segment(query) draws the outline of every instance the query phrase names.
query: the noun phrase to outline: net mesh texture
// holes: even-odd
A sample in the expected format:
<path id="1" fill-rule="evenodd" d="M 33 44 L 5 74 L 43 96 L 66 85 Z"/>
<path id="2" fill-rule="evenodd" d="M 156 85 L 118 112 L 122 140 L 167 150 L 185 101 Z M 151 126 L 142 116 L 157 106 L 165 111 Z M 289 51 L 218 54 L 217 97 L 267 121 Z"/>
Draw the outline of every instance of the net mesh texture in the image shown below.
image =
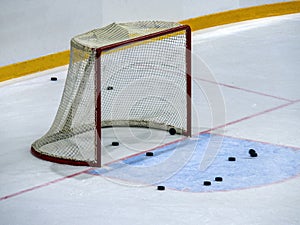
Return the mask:
<path id="1" fill-rule="evenodd" d="M 101 96 L 101 127 L 116 126 L 126 126 L 149 127 L 166 130 L 173 126 L 178 133 L 183 133 L 187 128 L 186 64 L 186 31 L 182 30 L 146 39 L 139 40 L 103 50 L 99 58 L 96 57 L 97 49 L 106 46 L 140 37 L 180 26 L 179 23 L 151 21 L 152 22 L 115 23 L 74 37 L 71 41 L 70 64 L 62 98 L 54 121 L 49 131 L 42 137 L 31 144 L 34 151 L 40 154 L 60 159 L 95 163 L 97 159 L 96 134 L 97 136 L 96 125 L 97 117 L 96 104 L 97 98 Z M 100 96 L 97 96 L 97 79 L 100 79 L 101 89 Z M 95 75 L 95 67 L 97 60 L 100 60 L 100 71 Z"/>

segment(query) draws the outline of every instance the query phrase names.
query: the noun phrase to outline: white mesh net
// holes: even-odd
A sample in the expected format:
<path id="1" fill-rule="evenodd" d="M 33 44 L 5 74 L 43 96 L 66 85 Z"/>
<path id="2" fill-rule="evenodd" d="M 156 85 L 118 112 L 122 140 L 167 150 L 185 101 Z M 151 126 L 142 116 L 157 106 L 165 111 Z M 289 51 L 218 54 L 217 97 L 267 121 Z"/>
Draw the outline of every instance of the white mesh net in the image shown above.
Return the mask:
<path id="1" fill-rule="evenodd" d="M 61 102 L 55 119 L 49 131 L 42 137 L 32 144 L 32 149 L 35 154 L 50 160 L 58 161 L 74 164 L 86 163 L 97 164 L 98 149 L 96 123 L 101 117 L 101 127 L 114 126 L 128 126 L 149 127 L 167 130 L 173 126 L 179 134 L 188 131 L 187 119 L 188 115 L 187 104 L 187 86 L 186 75 L 187 71 L 186 54 L 186 29 L 162 33 L 149 37 L 147 35 L 164 31 L 181 26 L 179 23 L 151 21 L 153 22 L 140 22 L 116 24 L 112 24 L 100 29 L 93 30 L 84 34 L 74 37 L 71 42 L 71 54 L 68 74 Z M 97 115 L 97 86 L 100 82 L 101 86 L 101 115 Z M 96 72 L 97 59 L 99 61 L 100 71 Z M 126 41 L 126 43 L 114 45 Z"/>

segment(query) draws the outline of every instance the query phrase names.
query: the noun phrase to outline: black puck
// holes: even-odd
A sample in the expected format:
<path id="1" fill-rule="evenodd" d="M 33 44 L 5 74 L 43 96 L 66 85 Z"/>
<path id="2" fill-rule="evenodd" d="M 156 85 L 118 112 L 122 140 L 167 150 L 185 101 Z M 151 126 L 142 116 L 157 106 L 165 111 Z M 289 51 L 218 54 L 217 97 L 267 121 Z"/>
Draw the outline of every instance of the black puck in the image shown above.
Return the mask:
<path id="1" fill-rule="evenodd" d="M 157 186 L 157 190 L 161 190 L 159 191 L 165 190 L 165 186 Z"/>
<path id="2" fill-rule="evenodd" d="M 171 128 L 170 127 L 169 132 L 171 135 L 175 135 L 176 134 L 176 130 L 173 128 Z"/>
<path id="3" fill-rule="evenodd" d="M 236 158 L 234 157 L 228 157 L 228 161 L 236 161 Z"/>
<path id="4" fill-rule="evenodd" d="M 146 152 L 146 156 L 153 156 L 154 155 L 153 152 Z"/>
<path id="5" fill-rule="evenodd" d="M 255 153 L 257 152 L 253 149 L 250 149 L 249 152 L 250 155 L 254 153 Z"/>
<path id="6" fill-rule="evenodd" d="M 220 182 L 224 181 L 223 180 L 223 178 L 221 177 L 215 177 L 215 181 Z"/>
<path id="7" fill-rule="evenodd" d="M 112 146 L 119 146 L 119 142 L 112 142 Z"/>
<path id="8" fill-rule="evenodd" d="M 57 81 L 57 77 L 51 77 L 51 81 Z"/>
<path id="9" fill-rule="evenodd" d="M 113 87 L 112 86 L 108 86 L 107 89 L 108 90 L 113 90 Z"/>
<path id="10" fill-rule="evenodd" d="M 205 186 L 210 186 L 211 184 L 211 182 L 209 181 L 204 181 L 203 184 Z"/>
<path id="11" fill-rule="evenodd" d="M 255 152 L 253 153 L 251 153 L 250 156 L 253 157 L 257 157 L 259 155 Z"/>

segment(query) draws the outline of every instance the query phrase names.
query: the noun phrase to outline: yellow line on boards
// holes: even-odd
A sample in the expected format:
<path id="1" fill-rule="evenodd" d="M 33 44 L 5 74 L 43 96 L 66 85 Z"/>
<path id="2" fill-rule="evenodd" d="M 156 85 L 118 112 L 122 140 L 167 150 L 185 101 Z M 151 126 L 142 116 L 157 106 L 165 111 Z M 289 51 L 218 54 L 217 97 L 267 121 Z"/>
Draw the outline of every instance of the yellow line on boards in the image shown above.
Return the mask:
<path id="1" fill-rule="evenodd" d="M 292 2 L 287 2 L 272 4 L 258 6 L 227 11 L 219 13 L 207 15 L 180 21 L 181 24 L 186 24 L 190 26 L 193 31 L 221 25 L 244 21 L 248 20 L 281 15 L 296 13 L 300 13 L 300 1 L 290 1 Z M 18 63 L 0 67 L 0 82 L 11 79 L 16 78 L 33 73 L 57 67 L 65 65 L 69 63 L 70 51 L 66 50 L 67 51 L 60 52 L 30 60 Z"/>
<path id="2" fill-rule="evenodd" d="M 249 20 L 267 17 L 276 16 L 295 13 L 300 13 L 300 1 L 293 1 L 291 2 L 286 2 L 282 3 L 270 4 L 265 5 L 239 9 L 227 11 L 219 13 L 202 16 L 181 21 L 180 22 L 181 24 L 185 24 L 190 26 L 193 32 L 194 31 L 211 27 L 222 25 L 239 22 Z"/>
<path id="3" fill-rule="evenodd" d="M 0 68 L 0 82 L 3 81 L 11 79 L 16 78 L 33 73 L 65 65 L 69 63 L 70 51 L 68 50 L 66 51 L 60 52 L 53 54 L 26 61 L 1 67 Z"/>

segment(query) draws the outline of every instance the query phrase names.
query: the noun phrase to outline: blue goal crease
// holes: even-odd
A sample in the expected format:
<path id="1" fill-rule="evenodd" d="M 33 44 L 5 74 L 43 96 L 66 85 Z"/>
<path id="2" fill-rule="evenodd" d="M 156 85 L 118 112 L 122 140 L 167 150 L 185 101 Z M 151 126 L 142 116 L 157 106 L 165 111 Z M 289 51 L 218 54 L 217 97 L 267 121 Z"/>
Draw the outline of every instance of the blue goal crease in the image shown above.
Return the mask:
<path id="1" fill-rule="evenodd" d="M 111 178 L 122 179 L 134 182 L 163 185 L 167 188 L 185 191 L 196 192 L 201 192 L 222 191 L 255 187 L 265 185 L 282 181 L 300 174 L 300 152 L 288 147 L 281 146 L 230 137 L 223 136 L 211 134 L 199 134 L 196 139 L 188 139 L 159 148 L 153 151 L 154 156 L 149 157 L 144 154 L 137 155 L 120 161 L 109 164 L 109 169 L 102 168 L 89 171 L 92 174 L 100 174 Z M 209 151 L 213 151 L 209 166 L 201 171 L 200 166 L 210 153 Z M 249 149 L 254 149 L 257 153 L 258 157 L 251 157 L 249 153 Z M 229 161 L 227 157 L 235 157 L 237 161 Z M 211 181 L 211 185 L 203 185 L 203 181 Z M 215 181 L 215 177 L 223 177 L 222 181 Z M 221 143 L 213 143 L 211 143 L 219 138 Z"/>

